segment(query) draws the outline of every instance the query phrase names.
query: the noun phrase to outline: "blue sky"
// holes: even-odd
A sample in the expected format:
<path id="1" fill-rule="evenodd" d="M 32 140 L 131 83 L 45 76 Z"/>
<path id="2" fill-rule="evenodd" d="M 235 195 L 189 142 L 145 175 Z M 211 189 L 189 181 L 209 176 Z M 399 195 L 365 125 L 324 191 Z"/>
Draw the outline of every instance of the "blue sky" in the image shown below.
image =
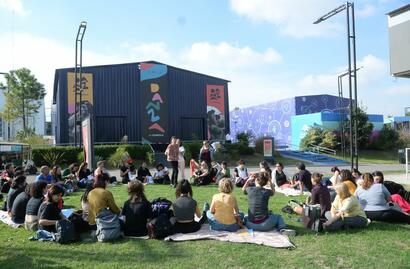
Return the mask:
<path id="1" fill-rule="evenodd" d="M 84 41 L 84 65 L 106 64 L 150 60 L 154 60 L 231 80 L 229 87 L 230 108 L 245 107 L 293 96 L 325 93 L 337 95 L 337 75 L 346 69 L 346 53 L 345 12 L 319 25 L 311 24 L 315 19 L 344 2 L 333 0 L 206 0 L 110 1 L 48 1 L 0 0 L 0 72 L 24 66 L 30 68 L 47 89 L 46 106 L 51 106 L 52 83 L 55 69 L 74 65 L 74 41 L 78 25 L 83 19 L 89 23 Z M 356 0 L 357 48 L 358 66 L 365 66 L 358 74 L 359 99 L 370 113 L 389 115 L 402 115 L 405 106 L 410 106 L 410 80 L 391 78 L 389 70 L 388 30 L 386 13 L 410 2 L 406 0 Z"/>

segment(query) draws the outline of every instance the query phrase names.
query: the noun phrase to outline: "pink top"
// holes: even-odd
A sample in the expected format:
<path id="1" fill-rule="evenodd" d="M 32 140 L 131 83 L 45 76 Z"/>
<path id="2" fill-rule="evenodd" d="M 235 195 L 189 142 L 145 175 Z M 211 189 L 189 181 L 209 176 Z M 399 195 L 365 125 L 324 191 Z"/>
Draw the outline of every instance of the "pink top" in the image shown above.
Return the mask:
<path id="1" fill-rule="evenodd" d="M 167 160 L 170 161 L 178 161 L 179 157 L 179 146 L 176 144 L 169 144 L 165 152 L 165 153 L 167 156 Z"/>

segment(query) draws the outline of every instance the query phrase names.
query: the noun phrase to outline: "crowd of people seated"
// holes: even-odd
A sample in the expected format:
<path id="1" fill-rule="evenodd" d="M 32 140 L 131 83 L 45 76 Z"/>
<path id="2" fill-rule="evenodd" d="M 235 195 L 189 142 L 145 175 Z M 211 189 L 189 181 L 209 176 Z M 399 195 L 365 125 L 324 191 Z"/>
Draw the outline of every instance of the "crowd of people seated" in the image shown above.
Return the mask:
<path id="1" fill-rule="evenodd" d="M 320 217 L 324 230 L 333 231 L 345 228 L 365 228 L 373 221 L 410 224 L 410 214 L 409 193 L 399 184 L 385 180 L 382 171 L 361 174 L 357 169 L 352 171 L 335 167 L 331 169 L 332 176 L 324 179 L 322 174 L 308 171 L 303 163 L 296 164 L 296 173 L 290 178 L 285 174 L 283 164 L 277 163 L 272 171 L 267 161 L 262 161 L 257 172 L 249 172 L 244 161 L 239 160 L 231 175 L 227 162 L 215 163 L 208 141 L 204 143 L 199 155 L 199 162 L 190 160 L 191 174 L 190 179 L 178 178 L 178 171 L 172 171 L 171 177 L 168 169 L 160 163 L 155 166 L 155 171 L 152 175 L 145 161 L 137 169 L 132 162 L 125 161 L 120 169 L 121 182 L 126 184 L 129 197 L 122 207 L 118 206 L 113 195 L 107 187 L 111 183 L 116 183 L 117 179 L 109 174 L 104 161 L 98 162 L 96 170 L 91 172 L 86 162 L 79 164 L 74 163 L 62 171 L 61 166 L 48 167 L 43 165 L 34 183 L 27 184 L 25 174 L 20 168 L 8 163 L 1 175 L 1 192 L 7 194 L 3 208 L 15 224 L 23 224 L 27 230 L 34 231 L 39 229 L 55 233 L 56 222 L 67 219 L 73 222 L 83 231 L 89 231 L 94 236 L 97 232 L 100 215 L 103 210 L 119 217 L 122 231 L 127 236 L 143 236 L 149 233 L 149 223 L 154 217 L 152 204 L 146 197 L 144 190 L 146 184 L 169 184 L 175 188 L 175 199 L 172 203 L 172 216 L 169 220 L 172 224 L 172 233 L 189 233 L 198 231 L 203 223 L 208 223 L 213 230 L 234 232 L 243 227 L 257 231 L 283 230 L 286 226 L 283 217 L 269 209 L 269 199 L 278 191 L 289 188 L 295 189 L 302 194 L 309 194 L 305 204 L 320 207 Z M 218 184 L 218 192 L 211 197 L 210 204 L 204 203 L 202 210 L 194 198 L 192 185 L 200 186 L 209 184 Z M 81 197 L 81 210 L 75 212 L 76 218 L 63 215 L 64 196 L 78 190 L 84 191 Z M 240 188 L 248 200 L 248 210 L 246 215 L 240 210 L 237 200 L 233 192 L 234 188 Z M 185 150 L 180 150 L 181 145 L 178 139 L 173 138 L 172 143 L 177 146 L 166 149 L 171 163 L 175 161 L 176 155 L 183 154 Z M 304 205 L 294 204 L 290 207 L 291 213 L 303 215 Z M 173 163 L 171 169 L 178 170 L 180 166 Z"/>

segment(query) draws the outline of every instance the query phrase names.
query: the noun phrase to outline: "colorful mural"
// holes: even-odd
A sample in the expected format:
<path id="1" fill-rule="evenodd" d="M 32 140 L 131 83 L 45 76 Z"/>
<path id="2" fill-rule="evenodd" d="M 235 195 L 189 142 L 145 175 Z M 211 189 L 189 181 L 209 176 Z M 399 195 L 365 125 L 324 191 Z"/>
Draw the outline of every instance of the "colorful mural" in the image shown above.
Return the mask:
<path id="1" fill-rule="evenodd" d="M 207 116 L 208 140 L 223 140 L 225 137 L 225 108 L 224 89 L 224 85 L 206 85 L 207 109 Z"/>
<path id="2" fill-rule="evenodd" d="M 141 100 L 141 123 L 142 141 L 146 143 L 160 143 L 167 139 L 168 139 L 168 112 L 167 95 L 168 87 L 167 66 L 161 64 L 141 63 L 140 66 L 141 74 L 140 72 Z"/>

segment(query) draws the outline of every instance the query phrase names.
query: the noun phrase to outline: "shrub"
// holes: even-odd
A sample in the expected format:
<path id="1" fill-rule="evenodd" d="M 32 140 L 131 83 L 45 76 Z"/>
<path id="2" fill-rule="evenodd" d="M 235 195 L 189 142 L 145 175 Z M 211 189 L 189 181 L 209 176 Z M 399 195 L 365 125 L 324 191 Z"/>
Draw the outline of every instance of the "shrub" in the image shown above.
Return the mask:
<path id="1" fill-rule="evenodd" d="M 116 152 L 108 158 L 108 166 L 111 168 L 118 168 L 122 165 L 123 161 L 127 159 L 129 157 L 129 153 L 126 151 L 124 147 L 118 147 L 116 150 Z"/>
<path id="2" fill-rule="evenodd" d="M 57 147 L 35 148 L 32 151 L 32 159 L 36 166 L 49 165 L 53 164 L 49 162 L 56 158 L 54 157 L 49 157 L 52 155 L 58 155 L 65 154 L 57 160 L 59 165 L 69 164 L 77 162 L 77 158 L 82 149 L 70 146 L 62 147 L 64 146 L 55 146 Z"/>
<path id="3" fill-rule="evenodd" d="M 400 144 L 399 133 L 393 129 L 389 126 L 384 126 L 382 130 L 380 132 L 378 136 L 369 146 L 369 148 L 381 150 L 383 150 L 395 148 L 400 146 Z"/>
<path id="4" fill-rule="evenodd" d="M 199 153 L 202 146 L 202 141 L 195 141 L 197 142 L 184 143 L 183 145 L 185 149 L 185 157 L 188 163 L 190 159 L 193 159 L 198 160 L 199 156 Z"/>

